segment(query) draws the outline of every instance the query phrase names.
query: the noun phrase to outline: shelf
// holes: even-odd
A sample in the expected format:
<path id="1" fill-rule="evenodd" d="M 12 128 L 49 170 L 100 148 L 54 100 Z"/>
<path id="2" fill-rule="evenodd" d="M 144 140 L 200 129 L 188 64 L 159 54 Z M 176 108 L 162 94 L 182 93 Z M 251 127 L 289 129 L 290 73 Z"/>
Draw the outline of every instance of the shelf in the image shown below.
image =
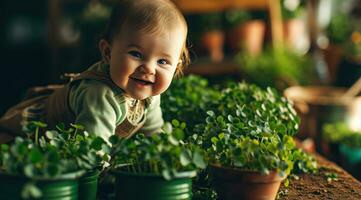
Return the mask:
<path id="1" fill-rule="evenodd" d="M 267 9 L 268 4 L 268 0 L 254 0 L 250 1 L 246 0 L 173 0 L 174 3 L 185 13 L 191 13 L 210 12 L 223 11 L 229 9 L 234 9 L 238 8 L 247 9 Z"/>
<path id="2" fill-rule="evenodd" d="M 237 64 L 231 61 L 223 61 L 219 63 L 215 63 L 204 61 L 200 62 L 198 62 L 190 65 L 190 66 L 185 69 L 184 73 L 187 74 L 195 74 L 205 76 L 225 75 L 231 75 L 240 74 L 240 70 L 238 68 Z"/>

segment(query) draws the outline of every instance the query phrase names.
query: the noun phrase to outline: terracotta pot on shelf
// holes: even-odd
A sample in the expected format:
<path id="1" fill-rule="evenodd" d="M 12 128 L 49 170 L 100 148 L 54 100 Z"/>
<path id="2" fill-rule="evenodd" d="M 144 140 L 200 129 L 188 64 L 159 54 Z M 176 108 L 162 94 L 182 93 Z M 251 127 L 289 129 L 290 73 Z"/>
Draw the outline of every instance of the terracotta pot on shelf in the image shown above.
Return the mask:
<path id="1" fill-rule="evenodd" d="M 230 49 L 233 53 L 236 53 L 242 50 L 245 50 L 252 55 L 254 55 L 258 54 L 262 50 L 265 33 L 265 28 L 266 26 L 264 21 L 262 20 L 250 20 L 241 24 L 240 24 L 227 32 L 227 44 Z"/>
<path id="2" fill-rule="evenodd" d="M 224 32 L 220 30 L 214 30 L 212 31 L 204 32 L 201 37 L 200 41 L 200 45 L 203 51 L 205 51 L 208 56 L 210 57 L 211 61 L 215 62 L 219 62 L 223 60 L 224 56 L 224 52 L 223 51 L 225 36 L 224 37 Z"/>
<path id="3" fill-rule="evenodd" d="M 325 49 L 323 49 L 323 52 L 325 60 L 327 64 L 330 76 L 330 78 L 329 82 L 334 84 L 337 78 L 338 67 L 341 62 L 342 54 L 342 50 L 340 46 L 331 44 Z"/>
<path id="4" fill-rule="evenodd" d="M 220 199 L 225 200 L 234 200 L 238 199 L 247 200 L 273 200 L 275 199 L 281 183 L 287 176 L 281 177 L 276 171 L 272 171 L 267 175 L 262 174 L 258 172 L 247 171 L 235 168 L 230 168 L 217 165 L 210 165 L 210 172 L 212 176 L 212 184 L 216 190 L 218 195 Z"/>
<path id="5" fill-rule="evenodd" d="M 304 20 L 300 18 L 293 18 L 295 19 L 291 19 L 284 21 L 283 26 L 284 37 L 285 39 L 286 44 L 289 48 L 294 50 L 298 52 L 306 53 L 309 47 L 310 43 L 308 35 L 306 28 L 306 25 Z"/>

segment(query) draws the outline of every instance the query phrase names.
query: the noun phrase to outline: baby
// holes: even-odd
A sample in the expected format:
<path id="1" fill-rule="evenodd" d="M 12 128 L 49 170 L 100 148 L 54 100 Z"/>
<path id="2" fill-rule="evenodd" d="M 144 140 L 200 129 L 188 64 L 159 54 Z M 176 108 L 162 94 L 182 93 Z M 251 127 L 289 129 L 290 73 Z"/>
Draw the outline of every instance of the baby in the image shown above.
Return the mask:
<path id="1" fill-rule="evenodd" d="M 58 122 L 81 124 L 89 132 L 100 136 L 107 140 L 109 136 L 115 134 L 125 137 L 129 137 L 139 130 L 147 134 L 159 131 L 163 124 L 162 114 L 160 106 L 160 96 L 169 86 L 175 74 L 181 73 L 182 69 L 189 63 L 188 51 L 186 47 L 187 27 L 186 21 L 181 13 L 170 0 L 120 0 L 114 7 L 104 36 L 99 43 L 99 48 L 103 59 L 93 65 L 62 88 L 56 90 L 49 95 L 43 95 L 31 98 L 9 109 L 0 120 L 0 129 L 9 133 L 13 136 L 22 134 L 22 127 L 30 121 L 36 120 L 45 122 L 53 128 Z"/>

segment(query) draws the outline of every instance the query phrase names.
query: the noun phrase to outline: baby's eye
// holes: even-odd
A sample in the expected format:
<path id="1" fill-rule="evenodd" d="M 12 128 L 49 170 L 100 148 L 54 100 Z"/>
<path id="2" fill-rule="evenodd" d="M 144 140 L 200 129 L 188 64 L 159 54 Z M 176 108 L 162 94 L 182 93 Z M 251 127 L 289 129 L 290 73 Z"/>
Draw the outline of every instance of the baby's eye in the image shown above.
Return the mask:
<path id="1" fill-rule="evenodd" d="M 141 53 L 137 51 L 129 51 L 128 54 L 134 57 L 141 59 L 143 57 Z"/>
<path id="2" fill-rule="evenodd" d="M 168 60 L 164 59 L 160 59 L 156 62 L 158 62 L 158 64 L 163 65 L 170 64 L 170 62 Z"/>

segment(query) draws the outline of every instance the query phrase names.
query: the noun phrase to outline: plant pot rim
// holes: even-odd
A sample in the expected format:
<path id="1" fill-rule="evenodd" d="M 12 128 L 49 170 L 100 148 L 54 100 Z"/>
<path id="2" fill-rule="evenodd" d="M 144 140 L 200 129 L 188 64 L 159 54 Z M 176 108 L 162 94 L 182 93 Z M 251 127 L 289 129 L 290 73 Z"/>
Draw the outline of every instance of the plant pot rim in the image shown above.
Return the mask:
<path id="1" fill-rule="evenodd" d="M 54 177 L 43 177 L 39 176 L 31 177 L 31 178 L 24 175 L 14 174 L 8 173 L 1 171 L 0 172 L 0 176 L 12 177 L 13 178 L 26 179 L 38 181 L 53 181 L 66 180 L 70 180 L 79 178 L 85 174 L 87 172 L 84 170 L 79 170 L 71 172 L 70 172 L 63 174 L 58 175 Z"/>
<path id="2" fill-rule="evenodd" d="M 128 172 L 128 171 L 121 170 L 121 168 L 117 168 L 113 170 L 112 169 L 111 173 L 116 174 L 121 174 L 131 176 L 143 177 L 156 178 L 163 178 L 162 174 L 148 173 L 141 172 L 141 173 Z M 172 177 L 175 178 L 192 178 L 196 176 L 197 172 L 196 170 L 192 170 L 190 171 L 184 171 L 178 172 Z"/>
<path id="3" fill-rule="evenodd" d="M 212 163 L 208 165 L 210 166 L 209 167 L 214 170 L 222 171 L 222 174 L 223 178 L 227 179 L 227 175 L 228 176 L 233 179 L 237 177 L 238 176 L 243 179 L 245 180 L 249 180 L 249 182 L 274 182 L 281 181 L 285 179 L 286 179 L 287 175 L 282 176 L 276 171 L 278 170 L 272 170 L 267 174 L 262 174 L 260 171 L 245 169 L 228 167 L 217 164 Z"/>

